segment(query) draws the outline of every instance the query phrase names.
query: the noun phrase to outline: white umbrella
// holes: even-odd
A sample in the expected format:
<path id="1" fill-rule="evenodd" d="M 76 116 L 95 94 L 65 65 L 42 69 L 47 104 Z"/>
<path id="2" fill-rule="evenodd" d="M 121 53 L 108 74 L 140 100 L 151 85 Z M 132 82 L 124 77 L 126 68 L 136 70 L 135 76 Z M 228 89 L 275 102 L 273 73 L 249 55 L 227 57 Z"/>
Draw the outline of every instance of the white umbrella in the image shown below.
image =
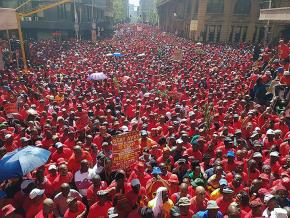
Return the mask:
<path id="1" fill-rule="evenodd" d="M 142 54 L 138 54 L 137 57 L 144 57 L 145 55 L 145 53 L 140 53 Z"/>
<path id="2" fill-rule="evenodd" d="M 111 53 L 106 54 L 107 57 L 110 57 L 114 55 Z"/>
<path id="3" fill-rule="evenodd" d="M 97 72 L 92 74 L 91 74 L 88 76 L 88 80 L 92 80 L 97 81 L 104 80 L 108 78 L 103 72 Z"/>

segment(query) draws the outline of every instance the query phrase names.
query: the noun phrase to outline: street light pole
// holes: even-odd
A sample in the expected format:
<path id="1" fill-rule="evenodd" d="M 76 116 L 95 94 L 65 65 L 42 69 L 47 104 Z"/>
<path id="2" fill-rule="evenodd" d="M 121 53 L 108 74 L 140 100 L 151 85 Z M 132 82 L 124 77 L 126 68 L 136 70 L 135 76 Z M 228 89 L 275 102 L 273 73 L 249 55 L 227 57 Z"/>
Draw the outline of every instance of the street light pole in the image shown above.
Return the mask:
<path id="1" fill-rule="evenodd" d="M 264 44 L 265 46 L 268 40 L 269 32 L 269 30 L 270 20 L 267 20 L 267 23 L 265 27 L 264 40 Z M 269 2 L 268 9 L 271 9 L 272 7 L 272 0 L 267 1 Z"/>
<path id="2" fill-rule="evenodd" d="M 77 41 L 79 40 L 79 25 L 77 12 L 76 7 L 76 0 L 74 0 L 74 14 L 75 20 L 74 27 L 76 35 Z"/>

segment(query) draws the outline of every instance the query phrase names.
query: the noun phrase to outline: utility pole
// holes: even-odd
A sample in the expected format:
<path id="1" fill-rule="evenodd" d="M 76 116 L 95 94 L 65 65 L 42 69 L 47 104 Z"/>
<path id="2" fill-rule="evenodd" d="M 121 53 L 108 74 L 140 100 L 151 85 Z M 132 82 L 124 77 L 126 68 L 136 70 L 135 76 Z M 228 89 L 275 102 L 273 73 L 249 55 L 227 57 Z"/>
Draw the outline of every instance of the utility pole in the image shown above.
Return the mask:
<path id="1" fill-rule="evenodd" d="M 264 40 L 264 46 L 265 46 L 269 39 L 268 40 L 269 36 L 269 30 L 270 20 L 267 20 L 267 23 L 265 27 Z M 269 2 L 268 7 L 268 9 L 271 9 L 272 7 L 272 0 L 267 1 Z"/>
<path id="2" fill-rule="evenodd" d="M 74 11 L 75 23 L 74 24 L 75 32 L 77 40 L 78 42 L 79 38 L 79 25 L 78 16 L 76 8 L 76 0 L 74 0 Z"/>
<path id="3" fill-rule="evenodd" d="M 91 10 L 92 8 L 91 14 L 92 12 L 91 20 L 92 18 L 91 22 L 92 20 L 92 26 L 91 35 L 91 39 L 94 43 L 97 39 L 96 26 L 96 18 L 94 16 L 94 0 L 92 0 L 91 4 L 92 4 Z"/>

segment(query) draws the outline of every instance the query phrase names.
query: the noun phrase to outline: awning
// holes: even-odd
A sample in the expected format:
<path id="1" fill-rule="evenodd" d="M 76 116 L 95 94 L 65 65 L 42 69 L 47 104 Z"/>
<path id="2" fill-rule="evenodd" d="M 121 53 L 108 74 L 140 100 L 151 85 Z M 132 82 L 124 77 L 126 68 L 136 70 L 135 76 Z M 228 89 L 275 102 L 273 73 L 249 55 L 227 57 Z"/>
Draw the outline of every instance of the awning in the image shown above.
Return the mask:
<path id="1" fill-rule="evenodd" d="M 263 20 L 284 21 L 290 21 L 290 7 L 282 7 L 284 8 L 279 8 L 265 9 L 261 9 L 260 11 L 260 15 L 259 20 Z"/>

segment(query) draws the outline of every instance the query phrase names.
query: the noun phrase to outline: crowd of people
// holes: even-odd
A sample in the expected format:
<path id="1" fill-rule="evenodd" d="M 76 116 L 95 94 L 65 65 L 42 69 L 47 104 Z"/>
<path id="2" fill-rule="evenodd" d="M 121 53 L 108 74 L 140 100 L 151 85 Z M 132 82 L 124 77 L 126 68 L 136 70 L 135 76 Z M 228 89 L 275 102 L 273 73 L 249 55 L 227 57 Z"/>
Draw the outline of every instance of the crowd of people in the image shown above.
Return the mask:
<path id="1" fill-rule="evenodd" d="M 135 25 L 118 25 L 118 34 L 113 37 L 96 43 L 81 41 L 41 41 L 34 43 L 31 47 L 29 72 L 22 72 L 10 67 L 1 72 L 0 103 L 0 158 L 4 157 L 9 152 L 31 145 L 49 150 L 51 154 L 47 163 L 22 177 L 2 181 L 0 188 L 0 217 L 50 218 L 54 217 L 75 218 L 87 217 L 92 218 L 114 217 L 127 218 L 159 218 L 180 217 L 221 218 L 290 217 L 290 130 L 290 98 L 289 47 L 282 39 L 277 47 L 255 50 L 254 54 L 251 45 L 235 46 L 224 44 L 207 44 L 197 43 L 162 32 L 154 27 L 140 25 L 137 32 Z M 115 136 L 132 131 L 140 131 L 139 160 L 124 169 L 112 170 L 113 147 L 112 140 Z M 101 71 L 109 78 L 99 81 L 88 80 L 88 75 Z M 17 103 L 18 113 L 6 113 L 5 104 Z M 89 119 L 86 125 L 81 125 L 77 120 L 86 113 Z M 182 52 L 181 60 L 175 60 L 174 54 L 177 50 Z M 117 58 L 112 53 L 121 53 Z"/>

